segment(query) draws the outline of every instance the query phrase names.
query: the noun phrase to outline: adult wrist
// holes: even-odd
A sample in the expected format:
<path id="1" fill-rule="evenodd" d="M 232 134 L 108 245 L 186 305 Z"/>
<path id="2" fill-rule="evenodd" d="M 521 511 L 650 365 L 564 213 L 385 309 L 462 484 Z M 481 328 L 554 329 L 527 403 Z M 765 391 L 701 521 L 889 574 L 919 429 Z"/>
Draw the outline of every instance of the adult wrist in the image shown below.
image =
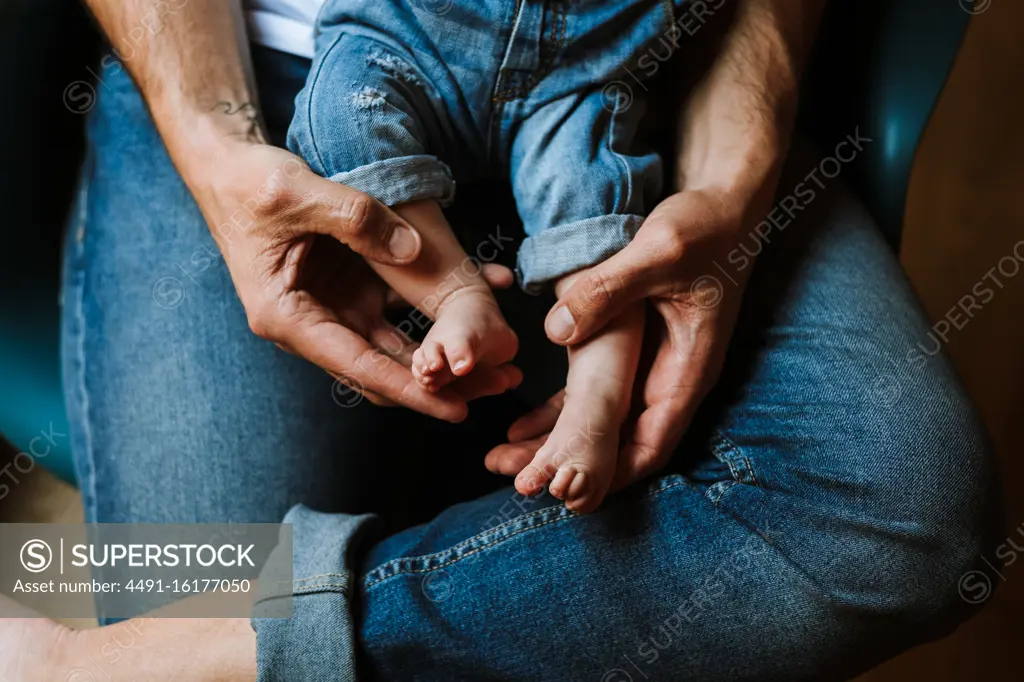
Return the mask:
<path id="1" fill-rule="evenodd" d="M 175 167 L 205 218 L 212 235 L 223 251 L 231 241 L 230 236 L 241 231 L 240 223 L 249 224 L 253 217 L 246 212 L 245 202 L 252 200 L 255 190 L 247 159 L 253 158 L 249 152 L 264 144 L 261 133 L 247 134 L 246 128 L 222 113 L 223 107 L 207 111 L 205 106 L 161 110 L 150 105 L 162 138 Z M 231 111 L 238 109 L 236 104 Z"/>
<path id="2" fill-rule="evenodd" d="M 255 104 L 244 94 L 225 92 L 217 96 L 209 96 L 200 101 L 183 102 L 179 100 L 158 98 L 150 100 L 150 107 L 155 121 L 170 155 L 179 173 L 192 191 L 211 185 L 220 173 L 226 160 L 237 154 L 240 148 L 265 143 L 265 137 Z"/>
<path id="3" fill-rule="evenodd" d="M 702 141 L 698 125 L 691 128 L 696 137 L 684 149 L 678 167 L 677 187 L 681 191 L 701 191 L 725 197 L 731 207 L 746 214 L 755 213 L 771 202 L 789 148 L 791 124 L 787 121 L 776 122 L 766 118 L 742 129 L 707 131 Z"/>
<path id="4" fill-rule="evenodd" d="M 677 168 L 677 187 L 682 190 L 695 190 L 716 187 L 738 187 L 758 184 L 778 170 L 788 148 L 792 123 L 788 116 L 776 116 L 773 111 L 749 111 L 746 116 L 731 120 L 724 118 L 725 114 L 716 106 L 697 113 L 692 112 L 684 119 Z"/>

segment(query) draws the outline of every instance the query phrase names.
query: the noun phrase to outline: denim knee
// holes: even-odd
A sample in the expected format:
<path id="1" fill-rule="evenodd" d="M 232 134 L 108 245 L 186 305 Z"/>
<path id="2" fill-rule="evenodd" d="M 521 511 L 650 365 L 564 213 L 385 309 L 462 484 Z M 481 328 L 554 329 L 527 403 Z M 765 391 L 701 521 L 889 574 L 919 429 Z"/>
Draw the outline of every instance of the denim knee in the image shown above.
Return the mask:
<path id="1" fill-rule="evenodd" d="M 851 600 L 861 613 L 878 617 L 915 640 L 923 641 L 947 634 L 989 599 L 998 579 L 985 564 L 995 551 L 1001 523 L 1001 502 L 993 452 L 986 432 L 965 392 L 944 359 L 935 367 L 876 383 L 881 409 L 864 417 L 876 421 L 890 444 L 879 456 L 893 459 L 866 472 L 865 512 L 860 530 L 865 542 L 845 558 L 856 563 L 855 571 L 834 571 L 829 590 L 849 607 L 848 596 L 873 590 L 873 598 Z"/>
<path id="2" fill-rule="evenodd" d="M 453 198 L 455 187 L 451 169 L 435 155 L 439 135 L 431 103 L 431 84 L 410 58 L 400 54 L 400 47 L 361 35 L 351 35 L 336 29 L 336 35 L 328 47 L 316 56 L 308 82 L 297 97 L 295 114 L 288 133 L 288 148 L 303 158 L 320 175 L 368 194 L 388 205 L 433 198 L 446 206 Z"/>

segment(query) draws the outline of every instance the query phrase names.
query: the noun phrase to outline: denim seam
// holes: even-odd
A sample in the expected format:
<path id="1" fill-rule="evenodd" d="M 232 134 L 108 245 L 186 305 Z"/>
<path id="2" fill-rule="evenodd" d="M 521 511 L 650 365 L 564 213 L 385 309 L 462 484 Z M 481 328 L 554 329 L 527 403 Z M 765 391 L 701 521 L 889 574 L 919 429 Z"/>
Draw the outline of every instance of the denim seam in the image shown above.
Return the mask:
<path id="1" fill-rule="evenodd" d="M 495 81 L 492 87 L 492 103 L 499 103 L 498 94 L 502 92 L 501 88 L 505 78 L 506 70 L 501 68 L 508 53 L 512 48 L 512 44 L 515 38 L 515 25 L 520 19 L 520 14 L 523 8 L 524 0 L 517 0 L 513 11 L 511 25 L 511 30 L 502 63 L 498 68 L 496 74 Z M 492 125 L 496 114 L 492 112 Z"/>
<path id="2" fill-rule="evenodd" d="M 617 206 L 613 213 L 621 214 L 628 211 L 628 209 L 632 204 L 633 189 L 632 176 L 629 170 L 629 166 L 621 154 L 614 149 L 613 142 L 617 112 L 613 111 L 611 117 L 606 143 L 608 150 L 619 164 L 625 179 L 626 193 L 624 205 Z"/>
<path id="3" fill-rule="evenodd" d="M 343 594 L 349 594 L 350 583 L 339 583 L 328 582 L 302 586 L 294 588 L 294 595 L 296 596 L 323 591 L 336 591 Z M 336 589 L 327 589 L 325 588 L 338 588 Z"/>
<path id="4" fill-rule="evenodd" d="M 88 417 L 89 405 L 85 366 L 86 360 L 86 351 L 84 302 L 85 276 L 84 270 L 76 263 L 75 282 L 74 316 L 77 324 L 76 335 L 76 389 L 79 391 L 83 454 L 83 462 L 87 470 L 78 472 L 83 475 L 82 486 L 89 491 L 82 497 L 87 521 L 96 522 L 98 511 L 96 485 L 95 460 L 91 425 Z M 83 176 L 81 193 L 79 199 L 79 210 L 74 233 L 70 236 L 74 245 L 76 261 L 81 261 L 84 257 L 84 241 L 87 235 L 88 202 L 93 178 L 92 152 L 88 156 Z M 83 237 L 79 241 L 79 233 Z"/>
<path id="5" fill-rule="evenodd" d="M 311 576 L 296 578 L 294 578 L 292 582 L 298 582 L 316 580 L 322 578 L 332 577 L 349 578 L 349 574 L 347 573 L 327 572 L 329 573 L 316 574 Z"/>
<path id="6" fill-rule="evenodd" d="M 737 445 L 722 432 L 717 431 L 712 434 L 710 448 L 715 457 L 727 465 L 733 478 L 734 482 L 762 487 L 755 473 L 753 463 L 740 449 Z M 719 498 L 730 486 L 720 486 L 717 493 Z M 707 491 L 710 495 L 713 486 Z"/>
<path id="7" fill-rule="evenodd" d="M 332 572 L 299 578 L 295 578 L 291 581 L 277 581 L 272 584 L 278 584 L 282 591 L 268 593 L 259 598 L 256 602 L 262 602 L 274 599 L 279 599 L 325 592 L 326 591 L 339 593 L 346 596 L 350 594 L 353 583 L 351 573 L 340 573 Z M 263 589 L 267 589 L 266 584 Z"/>
<path id="8" fill-rule="evenodd" d="M 265 593 L 255 600 L 254 605 L 282 599 L 292 599 L 299 597 L 321 594 L 328 592 L 341 595 L 346 598 L 350 597 L 352 584 L 348 582 L 337 583 L 331 582 L 297 587 L 289 584 L 279 592 Z"/>
<path id="9" fill-rule="evenodd" d="M 568 519 L 579 515 L 572 512 L 564 511 L 564 506 L 539 510 L 515 519 L 492 530 L 474 536 L 444 551 L 426 555 L 399 558 L 376 568 L 371 572 L 386 572 L 382 569 L 389 568 L 394 571 L 363 584 L 367 590 L 391 578 L 407 574 L 415 574 L 439 570 L 492 547 L 506 540 L 528 531 L 540 528 L 558 521 Z M 541 516 L 553 510 L 557 515 L 539 523 L 526 526 L 507 533 L 499 533 L 499 529 L 514 522 Z M 427 568 L 400 568 L 402 563 L 427 560 L 456 551 L 458 555 L 438 565 Z M 495 538 L 483 545 L 474 546 L 475 542 L 492 533 L 498 533 Z M 470 548 L 458 554 L 460 546 L 469 546 Z"/>
<path id="10" fill-rule="evenodd" d="M 749 484 L 759 486 L 759 484 L 753 472 L 750 460 L 744 456 L 728 460 L 728 465 L 733 475 L 735 480 L 739 483 Z"/>
<path id="11" fill-rule="evenodd" d="M 552 7 L 553 17 L 551 36 L 547 41 L 555 41 L 554 45 L 549 48 L 549 53 L 545 59 L 544 51 L 545 45 L 550 45 L 550 42 L 542 42 L 540 48 L 542 55 L 541 63 L 522 85 L 497 91 L 492 98 L 492 102 L 502 102 L 516 99 L 526 96 L 534 86 L 551 71 L 558 56 L 564 46 L 566 34 L 566 2 L 555 2 Z M 499 74 L 498 81 L 500 85 L 504 74 Z"/>
<path id="12" fill-rule="evenodd" d="M 509 521 L 491 530 L 472 537 L 444 551 L 420 556 L 395 559 L 374 569 L 369 574 L 380 572 L 389 567 L 395 571 L 372 580 L 368 579 L 364 582 L 363 589 L 367 591 L 395 577 L 432 572 L 448 567 L 464 559 L 482 552 L 510 539 L 557 522 L 581 518 L 581 514 L 566 511 L 564 507 L 555 507 L 557 516 L 537 524 L 528 526 L 506 533 L 501 534 L 492 541 L 482 546 L 478 546 L 436 566 L 400 569 L 400 564 L 416 561 L 426 561 L 453 552 L 461 546 L 470 545 L 491 533 L 499 532 L 502 528 L 532 517 L 538 517 L 553 510 L 553 508 L 546 508 Z M 673 480 L 670 484 L 659 485 L 653 490 L 649 490 L 638 499 L 645 499 L 678 487 L 691 485 L 679 474 L 665 477 L 661 481 Z"/>
<path id="13" fill-rule="evenodd" d="M 719 481 L 710 486 L 705 493 L 705 497 L 714 505 L 717 506 L 725 493 L 737 484 L 737 480 L 726 480 L 722 481 Z"/>
<path id="14" fill-rule="evenodd" d="M 723 508 L 723 512 L 734 521 L 750 531 L 752 536 L 756 535 L 759 539 L 776 557 L 787 565 L 815 591 L 830 604 L 848 604 L 843 599 L 830 592 L 820 585 L 818 580 L 803 566 L 787 554 L 779 545 L 772 541 L 771 535 L 765 533 L 757 524 L 746 519 L 737 509 L 728 507 Z M 725 482 L 733 484 L 727 487 L 732 488 L 736 482 Z"/>
<path id="15" fill-rule="evenodd" d="M 309 132 L 309 138 L 318 166 L 326 172 L 326 167 L 317 143 L 313 134 L 314 127 L 312 122 L 313 108 L 311 104 L 314 92 L 318 85 L 322 71 L 330 54 L 347 34 L 343 32 L 341 32 L 324 52 L 323 56 L 317 65 L 316 72 L 310 77 L 308 92 L 305 96 L 310 105 L 306 106 L 306 121 Z"/>

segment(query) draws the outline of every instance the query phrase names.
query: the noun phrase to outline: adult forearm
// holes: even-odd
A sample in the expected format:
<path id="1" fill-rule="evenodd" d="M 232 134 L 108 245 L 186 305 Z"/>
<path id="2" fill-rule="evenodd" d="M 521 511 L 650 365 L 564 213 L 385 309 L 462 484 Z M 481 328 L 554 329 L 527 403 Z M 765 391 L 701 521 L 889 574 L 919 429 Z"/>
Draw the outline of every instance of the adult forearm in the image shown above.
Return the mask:
<path id="1" fill-rule="evenodd" d="M 377 404 L 399 404 L 441 419 L 457 421 L 465 417 L 467 400 L 504 391 L 519 375 L 513 367 L 492 368 L 477 381 L 431 394 L 420 389 L 409 368 L 412 348 L 395 357 L 384 352 L 385 342 L 393 345 L 393 330 L 384 318 L 385 285 L 367 270 L 359 257 L 386 265 L 403 265 L 417 260 L 423 242 L 413 227 L 371 196 L 315 175 L 300 158 L 267 142 L 259 121 L 240 0 L 86 0 L 143 94 L 171 158 L 192 193 L 217 242 L 253 332 L 312 362 Z"/>
<path id="2" fill-rule="evenodd" d="M 86 0 L 112 45 L 116 57 L 125 65 L 137 83 L 150 108 L 156 124 L 175 164 L 194 191 L 202 184 L 202 169 L 213 167 L 212 157 L 219 153 L 225 142 L 242 140 L 260 141 L 263 135 L 258 119 L 240 0 Z"/>
<path id="3" fill-rule="evenodd" d="M 787 150 L 796 114 L 799 79 L 816 34 L 825 0 L 738 0 L 734 20 L 707 75 L 686 103 L 681 121 L 682 129 L 677 181 L 679 189 L 696 189 L 727 186 L 748 188 L 753 192 L 769 191 Z"/>

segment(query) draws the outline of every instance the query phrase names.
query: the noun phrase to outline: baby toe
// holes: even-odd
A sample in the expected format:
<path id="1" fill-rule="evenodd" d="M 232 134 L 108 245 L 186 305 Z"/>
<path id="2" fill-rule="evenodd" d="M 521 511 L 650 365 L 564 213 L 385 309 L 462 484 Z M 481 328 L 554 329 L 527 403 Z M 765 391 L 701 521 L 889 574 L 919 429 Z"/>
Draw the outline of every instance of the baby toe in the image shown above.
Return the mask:
<path id="1" fill-rule="evenodd" d="M 419 350 L 422 354 L 422 373 L 425 375 L 431 375 L 442 369 L 444 365 L 443 349 L 441 344 L 429 338 L 424 341 Z"/>
<path id="2" fill-rule="evenodd" d="M 467 339 L 459 339 L 450 341 L 445 344 L 444 352 L 452 373 L 457 376 L 465 376 L 472 370 L 476 363 L 476 350 L 473 344 Z"/>
<path id="3" fill-rule="evenodd" d="M 565 500 L 566 508 L 577 513 L 587 513 L 597 510 L 603 498 L 602 490 L 597 489 L 594 477 L 590 476 L 585 472 L 578 472 L 569 486 Z"/>
<path id="4" fill-rule="evenodd" d="M 548 489 L 550 494 L 558 499 L 564 500 L 566 499 L 574 481 L 580 475 L 573 466 L 565 466 L 558 469 L 551 481 Z"/>

